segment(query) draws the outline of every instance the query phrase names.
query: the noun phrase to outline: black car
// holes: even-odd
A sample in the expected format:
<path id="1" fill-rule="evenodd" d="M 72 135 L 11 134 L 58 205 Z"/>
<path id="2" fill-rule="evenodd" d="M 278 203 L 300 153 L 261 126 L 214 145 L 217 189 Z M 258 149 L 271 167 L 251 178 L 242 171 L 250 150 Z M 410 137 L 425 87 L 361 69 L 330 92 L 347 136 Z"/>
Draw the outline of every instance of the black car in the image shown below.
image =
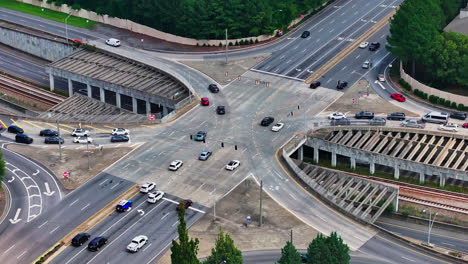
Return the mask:
<path id="1" fill-rule="evenodd" d="M 307 263 L 307 254 L 303 253 L 300 253 L 301 257 L 301 262 L 303 263 Z"/>
<path id="2" fill-rule="evenodd" d="M 44 139 L 44 143 L 47 144 L 64 144 L 64 139 L 56 136 L 51 136 L 53 137 L 47 137 Z"/>
<path id="3" fill-rule="evenodd" d="M 263 119 L 260 124 L 262 125 L 260 126 L 268 126 L 272 123 L 274 122 L 274 118 L 272 117 L 267 117 L 263 118 Z"/>
<path id="4" fill-rule="evenodd" d="M 89 242 L 88 247 L 89 250 L 92 251 L 97 251 L 101 247 L 107 243 L 107 238 L 103 237 L 97 237 L 95 238 Z"/>
<path id="5" fill-rule="evenodd" d="M 467 114 L 463 112 L 454 112 L 450 114 L 450 118 L 458 119 L 461 120 L 465 120 L 467 116 Z"/>
<path id="6" fill-rule="evenodd" d="M 306 38 L 310 36 L 310 32 L 308 31 L 304 31 L 301 36 L 301 38 Z"/>
<path id="7" fill-rule="evenodd" d="M 15 140 L 18 144 L 19 143 L 31 144 L 33 142 L 33 138 L 30 137 L 25 134 L 18 134 L 15 136 Z"/>
<path id="8" fill-rule="evenodd" d="M 225 113 L 225 106 L 218 106 L 216 110 L 217 114 L 222 115 L 226 114 Z"/>
<path id="9" fill-rule="evenodd" d="M 331 120 L 331 121 L 330 125 L 333 126 L 350 125 L 351 125 L 351 121 L 347 118 L 343 118 L 339 119 L 335 119 Z"/>
<path id="10" fill-rule="evenodd" d="M 209 91 L 213 93 L 218 93 L 219 91 L 219 89 L 216 84 L 210 84 L 208 87 Z"/>
<path id="11" fill-rule="evenodd" d="M 12 126 L 9 126 L 7 131 L 10 133 L 19 134 L 24 133 L 24 130 L 21 128 L 15 125 L 10 125 Z"/>
<path id="12" fill-rule="evenodd" d="M 372 42 L 369 46 L 369 50 L 372 51 L 376 51 L 378 48 L 379 50 L 380 44 L 379 42 Z"/>
<path id="13" fill-rule="evenodd" d="M 392 113 L 388 115 L 387 114 L 387 119 L 390 120 L 397 120 L 401 121 L 406 119 L 406 117 L 405 113 L 399 112 L 394 112 L 396 113 Z"/>
<path id="14" fill-rule="evenodd" d="M 349 84 L 345 81 L 343 81 L 339 80 L 336 87 L 338 89 L 343 89 Z"/>
<path id="15" fill-rule="evenodd" d="M 54 136 L 58 136 L 58 132 L 50 129 L 44 129 L 46 130 L 41 130 L 39 134 L 41 136 L 46 136 L 50 137 Z"/>
<path id="16" fill-rule="evenodd" d="M 386 119 L 381 117 L 375 117 L 369 121 L 369 125 L 376 126 L 385 126 L 386 124 Z"/>
<path id="17" fill-rule="evenodd" d="M 76 91 L 78 92 L 77 93 L 87 96 L 88 96 L 88 90 L 86 89 L 80 89 Z"/>
<path id="18" fill-rule="evenodd" d="M 129 141 L 129 137 L 125 135 L 114 135 L 112 136 L 110 141 L 113 142 L 127 142 Z"/>
<path id="19" fill-rule="evenodd" d="M 313 82 L 309 85 L 311 86 L 309 87 L 313 89 L 318 87 L 322 84 L 318 81 L 314 81 L 316 82 Z"/>
<path id="20" fill-rule="evenodd" d="M 72 245 L 76 246 L 80 246 L 84 244 L 85 242 L 89 240 L 90 236 L 88 233 L 78 233 L 72 240 Z"/>
<path id="21" fill-rule="evenodd" d="M 356 113 L 355 116 L 356 119 L 370 119 L 374 118 L 374 113 L 369 111 L 363 111 Z"/>
<path id="22" fill-rule="evenodd" d="M 183 200 L 183 202 L 185 209 L 189 208 L 193 203 L 192 201 L 187 199 L 188 200 Z M 179 203 L 176 208 L 177 211 L 181 210 L 180 209 L 180 203 Z"/>

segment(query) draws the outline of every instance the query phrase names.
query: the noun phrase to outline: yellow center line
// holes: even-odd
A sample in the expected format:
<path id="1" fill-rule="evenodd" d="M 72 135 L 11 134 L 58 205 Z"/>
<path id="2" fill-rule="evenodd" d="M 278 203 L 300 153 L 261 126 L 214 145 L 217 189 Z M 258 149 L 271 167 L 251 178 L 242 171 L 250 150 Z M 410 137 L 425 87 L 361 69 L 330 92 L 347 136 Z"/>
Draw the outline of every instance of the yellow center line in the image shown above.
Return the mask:
<path id="1" fill-rule="evenodd" d="M 63 124 L 58 124 L 61 126 L 73 129 L 75 129 L 75 127 L 70 126 Z"/>
<path id="2" fill-rule="evenodd" d="M 141 125 L 141 126 L 149 128 L 153 128 L 152 129 L 157 127 L 155 126 Z"/>
<path id="3" fill-rule="evenodd" d="M 37 125 L 29 121 L 25 120 L 22 121 L 30 125 L 40 129 L 42 129 L 40 130 L 44 129 L 46 128 Z"/>
<path id="4" fill-rule="evenodd" d="M 114 129 L 114 127 L 112 127 L 104 125 L 104 127 L 112 129 Z"/>
<path id="5" fill-rule="evenodd" d="M 7 127 L 3 121 L 1 120 L 0 121 L 1 123 L 6 129 Z"/>
<path id="6" fill-rule="evenodd" d="M 383 224 L 397 227 L 405 229 L 419 232 L 423 233 L 427 233 L 427 230 L 421 230 L 409 227 L 389 223 L 380 221 L 375 221 L 378 223 L 379 223 Z M 468 242 L 468 240 L 467 240 L 460 238 L 450 236 L 446 235 L 444 235 L 437 233 L 431 232 L 431 235 L 436 235 L 436 236 L 448 238 L 463 241 Z"/>
<path id="7" fill-rule="evenodd" d="M 10 118 L 11 121 L 17 126 L 21 128 L 25 131 L 15 120 Z"/>
<path id="8" fill-rule="evenodd" d="M 94 127 L 89 125 L 85 125 L 85 127 L 94 128 L 92 129 L 96 130 L 106 133 L 110 133 L 110 131 L 108 130 L 106 130 Z"/>

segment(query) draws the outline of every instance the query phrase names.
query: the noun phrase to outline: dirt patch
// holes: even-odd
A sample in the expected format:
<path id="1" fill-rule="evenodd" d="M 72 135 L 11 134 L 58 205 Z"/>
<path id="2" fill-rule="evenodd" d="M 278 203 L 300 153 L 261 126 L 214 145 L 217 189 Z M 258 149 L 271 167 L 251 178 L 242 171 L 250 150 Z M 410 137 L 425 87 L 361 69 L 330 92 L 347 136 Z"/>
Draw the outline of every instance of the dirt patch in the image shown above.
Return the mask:
<path id="1" fill-rule="evenodd" d="M 181 63 L 198 70 L 212 78 L 221 85 L 225 85 L 229 83 L 245 72 L 271 55 L 270 53 L 266 54 L 263 54 L 238 60 L 230 60 L 226 65 L 225 61 L 181 61 Z"/>
<path id="2" fill-rule="evenodd" d="M 220 226 L 225 232 L 229 233 L 235 242 L 236 247 L 243 251 L 258 250 L 281 249 L 290 238 L 291 230 L 293 231 L 293 238 L 296 248 L 302 249 L 306 249 L 308 245 L 317 234 L 317 231 L 299 220 L 285 209 L 264 193 L 263 198 L 263 227 L 258 227 L 259 211 L 259 186 L 251 179 L 247 179 L 231 192 L 231 193 L 216 204 L 216 212 L 217 220 L 213 221 L 213 210 L 209 212 L 190 228 L 189 232 L 190 236 L 199 238 L 200 241 L 198 257 L 202 258 L 209 255 L 216 239 Z M 163 264 L 170 264 L 170 248 L 163 257 L 157 262 Z M 246 228 L 246 217 L 251 216 L 251 224 Z"/>
<path id="3" fill-rule="evenodd" d="M 353 86 L 348 89 L 339 99 L 327 108 L 324 112 L 326 114 L 337 111 L 342 112 L 349 112 L 353 113 L 364 110 L 373 112 L 377 115 L 386 114 L 396 112 L 402 112 L 409 116 L 419 116 L 419 115 L 399 107 L 385 100 L 378 95 L 372 88 L 368 87 L 369 83 L 365 80 L 361 80 Z M 352 102 L 354 97 L 354 103 Z"/>
<path id="4" fill-rule="evenodd" d="M 109 148 L 103 147 L 102 150 L 99 148 L 90 148 L 89 158 L 91 169 L 88 170 L 88 154 L 86 151 L 86 146 L 81 149 L 67 149 L 68 146 L 62 150 L 62 159 L 60 162 L 58 147 L 53 149 L 49 147 L 43 148 L 19 145 L 14 144 L 10 144 L 7 148 L 39 162 L 50 170 L 57 178 L 67 190 L 73 190 L 88 180 L 96 175 L 110 165 L 132 150 L 132 147 Z M 69 172 L 70 176 L 66 179 L 62 176 L 65 171 Z"/>

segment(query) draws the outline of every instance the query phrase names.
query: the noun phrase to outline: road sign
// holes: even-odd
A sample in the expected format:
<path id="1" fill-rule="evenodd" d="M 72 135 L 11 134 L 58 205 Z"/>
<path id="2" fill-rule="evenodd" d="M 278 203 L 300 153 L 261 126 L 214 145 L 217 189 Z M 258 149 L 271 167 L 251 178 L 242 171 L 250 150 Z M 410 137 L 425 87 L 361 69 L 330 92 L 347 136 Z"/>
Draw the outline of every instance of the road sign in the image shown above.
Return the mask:
<path id="1" fill-rule="evenodd" d="M 150 115 L 149 118 L 150 120 L 154 120 L 155 119 L 155 115 Z"/>
<path id="2" fill-rule="evenodd" d="M 248 217 L 245 219 L 247 219 L 247 223 L 250 223 L 251 219 L 250 216 L 246 216 Z"/>
<path id="3" fill-rule="evenodd" d="M 283 31 L 281 30 L 279 30 L 279 35 L 282 35 L 283 33 Z"/>
<path id="4" fill-rule="evenodd" d="M 64 178 L 68 178 L 69 174 L 68 172 L 63 172 L 63 176 Z"/>

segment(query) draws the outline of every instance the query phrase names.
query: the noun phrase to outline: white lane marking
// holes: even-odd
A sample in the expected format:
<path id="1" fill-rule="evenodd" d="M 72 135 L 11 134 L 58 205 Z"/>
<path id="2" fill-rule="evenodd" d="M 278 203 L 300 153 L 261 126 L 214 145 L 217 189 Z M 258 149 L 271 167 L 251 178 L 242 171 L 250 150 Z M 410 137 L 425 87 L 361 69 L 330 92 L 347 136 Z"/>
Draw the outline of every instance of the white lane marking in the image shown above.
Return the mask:
<path id="1" fill-rule="evenodd" d="M 292 60 L 289 60 L 285 63 L 289 64 Z"/>
<path id="2" fill-rule="evenodd" d="M 51 191 L 48 183 L 47 182 L 43 183 L 45 184 L 45 188 L 46 190 L 47 191 L 43 192 L 46 196 L 52 196 L 55 192 L 56 191 Z"/>
<path id="3" fill-rule="evenodd" d="M 151 243 L 142 250 L 143 252 L 147 249 L 153 244 Z"/>
<path id="4" fill-rule="evenodd" d="M 15 247 L 15 244 L 13 245 L 5 251 L 4 252 L 2 255 L 7 253 L 9 251 L 14 247 Z"/>
<path id="5" fill-rule="evenodd" d="M 241 152 L 243 153 L 248 149 L 246 148 Z"/>
<path id="6" fill-rule="evenodd" d="M 8 179 L 8 183 L 10 183 L 14 181 L 15 177 L 13 175 L 12 177 L 9 181 Z"/>
<path id="7" fill-rule="evenodd" d="M 69 207 L 70 207 L 75 204 L 75 203 L 79 201 L 79 199 L 77 199 L 74 201 L 70 204 L 69 203 Z"/>
<path id="8" fill-rule="evenodd" d="M 202 126 L 206 123 L 206 120 L 204 121 L 199 125 Z M 212 106 L 214 106 L 213 104 Z"/>
<path id="9" fill-rule="evenodd" d="M 110 188 L 111 190 L 118 186 L 120 183 L 118 183 L 116 184 Z"/>
<path id="10" fill-rule="evenodd" d="M 33 173 L 33 177 L 34 176 L 40 173 L 39 169 L 38 171 L 37 169 L 35 173 Z"/>
<path id="11" fill-rule="evenodd" d="M 100 183 L 99 182 L 99 186 L 100 186 L 106 182 L 108 180 L 106 179 L 104 180 Z"/>
<path id="12" fill-rule="evenodd" d="M 176 222 L 172 224 L 172 228 L 173 227 L 180 222 L 178 221 L 176 221 Z"/>
<path id="13" fill-rule="evenodd" d="M 386 90 L 386 89 L 382 84 L 381 82 L 376 80 L 374 83 L 376 83 L 380 86 L 382 86 L 380 87 L 384 90 Z"/>
<path id="14" fill-rule="evenodd" d="M 297 201 L 297 198 L 290 193 L 288 193 L 293 199 Z"/>
<path id="15" fill-rule="evenodd" d="M 50 231 L 49 233 L 51 234 L 55 232 L 60 226 L 57 226 L 57 227 Z"/>
<path id="16" fill-rule="evenodd" d="M 23 251 L 17 258 L 18 259 L 22 257 L 27 251 Z"/>
<path id="17" fill-rule="evenodd" d="M 38 228 L 40 228 L 49 222 L 47 221 L 44 222 L 44 223 L 38 226 Z"/>
<path id="18" fill-rule="evenodd" d="M 161 219 L 161 220 L 168 216 L 170 213 L 165 213 L 167 214 L 164 214 L 162 218 Z"/>
<path id="19" fill-rule="evenodd" d="M 331 33 L 335 31 L 335 29 L 333 28 L 328 32 Z"/>
<path id="20" fill-rule="evenodd" d="M 205 213 L 205 211 L 192 207 L 187 208 L 201 213 Z M 179 204 L 179 202 L 163 197 L 164 200 L 171 202 L 175 204 Z"/>
<path id="21" fill-rule="evenodd" d="M 321 32 L 323 29 L 324 28 L 320 28 L 318 32 Z"/>
<path id="22" fill-rule="evenodd" d="M 344 66 L 341 70 L 345 70 L 347 67 L 348 66 Z"/>
<path id="23" fill-rule="evenodd" d="M 410 259 L 403 256 L 400 257 L 402 258 L 412 262 L 415 262 L 415 260 Z"/>
<path id="24" fill-rule="evenodd" d="M 86 208 L 90 206 L 90 203 L 87 204 L 87 205 L 82 208 L 81 207 L 81 211 L 85 210 Z"/>
<path id="25" fill-rule="evenodd" d="M 21 208 L 18 208 L 13 219 L 10 218 L 9 220 L 11 224 L 15 224 L 21 221 L 23 219 L 19 218 L 18 218 L 21 211 Z"/>
<path id="26" fill-rule="evenodd" d="M 357 59 L 361 56 L 359 55 L 358 55 L 354 58 Z"/>
<path id="27" fill-rule="evenodd" d="M 440 242 L 443 244 L 451 246 L 455 246 L 456 245 L 444 242 Z"/>

